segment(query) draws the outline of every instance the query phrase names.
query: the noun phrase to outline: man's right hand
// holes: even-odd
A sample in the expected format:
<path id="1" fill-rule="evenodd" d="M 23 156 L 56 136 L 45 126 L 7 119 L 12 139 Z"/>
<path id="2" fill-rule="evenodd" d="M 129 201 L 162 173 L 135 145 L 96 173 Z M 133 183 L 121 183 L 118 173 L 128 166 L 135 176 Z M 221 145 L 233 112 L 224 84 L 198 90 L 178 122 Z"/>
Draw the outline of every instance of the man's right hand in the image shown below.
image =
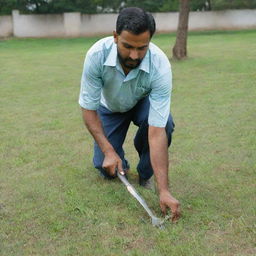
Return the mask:
<path id="1" fill-rule="evenodd" d="M 105 157 L 102 166 L 107 172 L 110 176 L 116 176 L 116 171 L 119 171 L 123 176 L 124 174 L 124 172 L 122 166 L 122 161 L 121 159 L 116 152 L 112 151 L 105 153 Z"/>

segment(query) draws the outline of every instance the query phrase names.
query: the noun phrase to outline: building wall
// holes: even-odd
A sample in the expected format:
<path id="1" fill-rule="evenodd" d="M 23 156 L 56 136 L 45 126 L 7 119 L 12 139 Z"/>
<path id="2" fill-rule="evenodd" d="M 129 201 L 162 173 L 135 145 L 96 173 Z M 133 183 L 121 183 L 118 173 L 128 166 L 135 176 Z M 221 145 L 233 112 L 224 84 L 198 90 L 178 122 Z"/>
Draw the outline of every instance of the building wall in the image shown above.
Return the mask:
<path id="1" fill-rule="evenodd" d="M 256 28 L 256 10 L 225 10 L 227 11 L 204 12 L 191 12 L 190 17 L 189 29 L 196 30 L 220 29 L 239 29 Z"/>
<path id="2" fill-rule="evenodd" d="M 84 36 L 90 35 L 105 34 L 111 34 L 115 29 L 115 25 L 117 17 L 117 14 L 103 14 L 85 15 L 85 14 L 81 16 L 81 35 Z"/>
<path id="3" fill-rule="evenodd" d="M 101 34 L 111 34 L 114 29 L 115 31 L 115 25 L 117 14 L 100 14 L 88 15 L 75 12 L 74 13 L 35 15 L 23 15 L 19 14 L 19 11 L 14 10 L 11 16 L 0 16 L 0 37 L 5 37 L 13 35 L 16 37 L 70 37 L 89 36 Z M 231 29 L 241 29 L 256 28 L 256 10 L 228 10 L 224 11 L 198 12 L 190 12 L 189 23 L 189 30 L 208 30 Z M 176 12 L 168 13 L 153 13 L 157 26 L 157 32 L 169 32 L 176 31 L 178 23 L 178 13 Z"/>
<path id="4" fill-rule="evenodd" d="M 13 19 L 13 35 L 16 37 L 51 37 L 58 36 L 62 37 L 66 35 L 65 32 L 63 15 L 59 14 L 55 15 L 50 14 L 38 15 L 20 15 L 18 11 L 13 11 L 12 15 Z"/>
<path id="5" fill-rule="evenodd" d="M 0 37 L 8 37 L 13 35 L 13 25 L 12 16 L 0 16 Z"/>

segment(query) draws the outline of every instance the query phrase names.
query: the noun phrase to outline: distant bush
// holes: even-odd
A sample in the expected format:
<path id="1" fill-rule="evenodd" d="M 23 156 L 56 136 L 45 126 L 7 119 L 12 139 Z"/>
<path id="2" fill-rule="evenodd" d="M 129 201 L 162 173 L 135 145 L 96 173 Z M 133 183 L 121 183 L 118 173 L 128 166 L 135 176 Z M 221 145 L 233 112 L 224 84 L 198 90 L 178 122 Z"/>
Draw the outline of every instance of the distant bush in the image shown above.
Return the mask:
<path id="1" fill-rule="evenodd" d="M 179 0 L 139 0 L 83 0 L 85 1 L 77 0 L 0 0 L 0 14 L 11 14 L 13 9 L 18 9 L 22 13 L 53 13 L 74 12 L 89 13 L 87 14 L 98 13 L 117 13 L 122 8 L 130 6 L 135 6 L 143 8 L 148 11 L 153 12 L 164 12 L 179 11 Z M 213 10 L 234 9 L 251 9 L 256 8 L 256 0 L 190 0 L 190 10 L 193 11 Z"/>

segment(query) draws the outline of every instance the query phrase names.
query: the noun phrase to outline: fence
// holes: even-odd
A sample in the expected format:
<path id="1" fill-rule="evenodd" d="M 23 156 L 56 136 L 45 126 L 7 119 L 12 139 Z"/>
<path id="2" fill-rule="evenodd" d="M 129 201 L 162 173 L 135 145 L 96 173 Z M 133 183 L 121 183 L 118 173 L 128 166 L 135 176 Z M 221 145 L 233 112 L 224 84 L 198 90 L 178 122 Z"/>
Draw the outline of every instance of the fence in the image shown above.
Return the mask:
<path id="1" fill-rule="evenodd" d="M 49 14 L 41 15 L 26 15 L 20 14 L 18 10 L 14 10 L 11 16 L 0 16 L 0 37 L 6 37 L 10 36 L 21 37 L 70 37 L 89 36 L 101 34 L 111 34 L 115 27 L 115 22 L 118 14 L 98 14 L 90 15 L 78 13 Z M 228 10 L 224 11 L 196 12 L 190 12 L 189 23 L 189 30 L 209 30 L 232 29 L 241 29 L 256 28 L 256 10 Z M 176 31 L 178 20 L 178 13 L 176 12 L 168 13 L 153 13 L 157 26 L 157 32 L 169 32 Z"/>

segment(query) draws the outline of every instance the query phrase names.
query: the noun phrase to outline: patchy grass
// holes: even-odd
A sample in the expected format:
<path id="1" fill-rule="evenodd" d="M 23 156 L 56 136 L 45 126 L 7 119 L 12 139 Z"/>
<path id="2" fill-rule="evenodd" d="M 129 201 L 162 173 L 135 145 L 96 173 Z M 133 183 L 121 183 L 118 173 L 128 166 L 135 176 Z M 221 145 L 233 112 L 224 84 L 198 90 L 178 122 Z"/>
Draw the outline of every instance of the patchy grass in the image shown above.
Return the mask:
<path id="1" fill-rule="evenodd" d="M 174 80 L 172 100 L 172 110 L 175 120 L 176 128 L 170 153 L 170 183 L 172 192 L 182 203 L 183 216 L 177 224 L 168 224 L 164 230 L 159 230 L 152 227 L 146 214 L 118 180 L 109 182 L 101 180 L 94 171 L 91 163 L 92 153 L 92 140 L 82 123 L 80 111 L 77 101 L 79 90 L 79 84 L 85 52 L 98 38 L 62 39 L 12 39 L 0 41 L 0 112 L 0 144 L 0 255 L 155 255 L 256 255 L 255 238 L 256 233 L 255 220 L 255 154 L 256 150 L 255 113 L 256 49 L 256 31 L 214 32 L 190 33 L 188 44 L 189 59 L 182 62 L 172 62 Z M 131 126 L 125 146 L 132 169 L 130 180 L 137 188 L 157 214 L 160 215 L 157 196 L 136 186 L 137 178 L 135 170 L 137 159 L 132 143 L 135 127 Z M 175 39 L 174 35 L 158 35 L 153 39 L 169 56 Z"/>

